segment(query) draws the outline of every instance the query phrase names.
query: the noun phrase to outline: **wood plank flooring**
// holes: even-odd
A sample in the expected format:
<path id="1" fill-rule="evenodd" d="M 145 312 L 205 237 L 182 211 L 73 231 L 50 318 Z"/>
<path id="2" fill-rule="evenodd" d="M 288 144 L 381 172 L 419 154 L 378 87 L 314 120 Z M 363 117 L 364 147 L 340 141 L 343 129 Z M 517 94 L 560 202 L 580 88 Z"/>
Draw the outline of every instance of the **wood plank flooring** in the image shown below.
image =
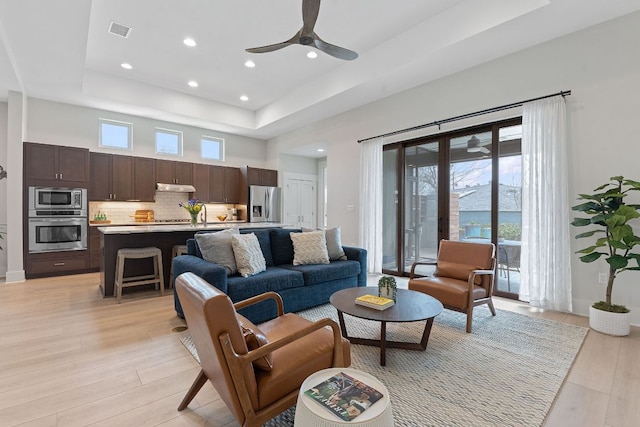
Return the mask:
<path id="1" fill-rule="evenodd" d="M 154 291 L 125 295 L 119 306 L 113 298 L 102 299 L 98 287 L 98 273 L 0 284 L 0 426 L 200 426 L 231 427 L 239 425 L 208 383 L 184 412 L 175 410 L 198 371 L 198 365 L 178 340 L 182 334 L 171 329 L 185 324 L 174 313 L 172 291 L 161 297 Z M 545 427 L 568 426 L 620 427 L 637 425 L 640 418 L 640 369 L 637 358 L 640 353 L 640 328 L 632 328 L 631 336 L 624 338 L 611 337 L 590 331 L 545 423 Z M 496 305 L 500 308 L 559 321 L 588 326 L 587 318 L 567 314 L 533 309 L 524 304 L 497 298 Z M 370 283 L 374 286 L 378 279 L 372 276 Z"/>

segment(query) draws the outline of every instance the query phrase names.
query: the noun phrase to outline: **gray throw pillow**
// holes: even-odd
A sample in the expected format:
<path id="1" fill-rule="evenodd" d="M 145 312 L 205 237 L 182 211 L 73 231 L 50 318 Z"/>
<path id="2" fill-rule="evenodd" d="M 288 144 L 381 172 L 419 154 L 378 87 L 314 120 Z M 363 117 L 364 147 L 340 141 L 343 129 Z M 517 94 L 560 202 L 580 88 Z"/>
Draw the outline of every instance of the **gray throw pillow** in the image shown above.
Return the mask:
<path id="1" fill-rule="evenodd" d="M 225 230 L 213 233 L 206 233 L 196 234 L 195 238 L 197 242 L 204 259 L 209 262 L 215 263 L 223 267 L 227 270 L 227 275 L 232 275 L 237 272 L 237 268 L 231 240 L 232 236 L 240 234 L 238 228 L 230 228 Z"/>
<path id="2" fill-rule="evenodd" d="M 342 246 L 341 241 L 340 232 L 341 234 L 340 226 L 337 227 L 325 229 L 325 237 L 328 254 L 330 260 L 348 260 Z M 302 232 L 307 232 L 318 231 L 315 229 L 311 229 L 302 227 Z"/>

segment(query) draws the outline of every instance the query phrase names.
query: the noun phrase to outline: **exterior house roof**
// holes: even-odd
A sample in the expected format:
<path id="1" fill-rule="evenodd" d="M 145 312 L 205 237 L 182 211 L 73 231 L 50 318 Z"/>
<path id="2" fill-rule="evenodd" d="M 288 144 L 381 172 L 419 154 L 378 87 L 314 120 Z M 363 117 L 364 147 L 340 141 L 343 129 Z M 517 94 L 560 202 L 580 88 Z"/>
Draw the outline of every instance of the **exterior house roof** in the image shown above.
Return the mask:
<path id="1" fill-rule="evenodd" d="M 456 189 L 460 196 L 459 201 L 459 211 L 491 211 L 491 184 L 485 184 L 472 187 L 468 187 L 461 189 Z M 517 212 L 521 211 L 521 187 L 499 184 L 499 211 L 512 211 Z"/>

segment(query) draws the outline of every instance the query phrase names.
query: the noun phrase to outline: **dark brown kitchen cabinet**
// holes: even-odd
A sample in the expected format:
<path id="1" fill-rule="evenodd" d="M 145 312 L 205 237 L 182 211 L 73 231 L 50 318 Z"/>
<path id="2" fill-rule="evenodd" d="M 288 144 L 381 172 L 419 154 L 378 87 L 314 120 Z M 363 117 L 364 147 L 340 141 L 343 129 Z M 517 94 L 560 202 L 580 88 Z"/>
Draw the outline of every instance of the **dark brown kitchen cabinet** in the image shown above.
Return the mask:
<path id="1" fill-rule="evenodd" d="M 211 202 L 234 204 L 240 202 L 239 190 L 241 181 L 241 172 L 239 168 L 216 166 L 210 166 L 209 171 L 209 193 Z"/>
<path id="2" fill-rule="evenodd" d="M 89 267 L 93 270 L 99 270 L 100 264 L 101 254 L 102 254 L 100 241 L 101 233 L 96 226 L 89 226 Z"/>
<path id="3" fill-rule="evenodd" d="M 133 181 L 134 176 L 133 172 L 134 162 L 134 158 L 130 156 L 124 156 L 101 153 L 91 153 L 90 157 L 91 169 L 91 179 L 89 187 L 89 199 L 92 201 L 115 200 L 123 201 L 130 200 L 134 200 Z"/>
<path id="4" fill-rule="evenodd" d="M 155 202 L 155 197 L 156 184 L 155 177 L 155 159 L 139 157 L 134 157 L 134 199 L 139 201 L 150 202 Z"/>
<path id="5" fill-rule="evenodd" d="M 209 176 L 210 166 L 203 164 L 193 164 L 193 185 L 196 190 L 193 194 L 193 198 L 197 199 L 203 202 L 213 202 L 210 197 Z"/>
<path id="6" fill-rule="evenodd" d="M 278 185 L 277 174 L 277 170 L 266 169 L 250 167 L 245 167 L 244 171 L 246 175 L 246 179 L 247 185 L 276 186 Z"/>
<path id="7" fill-rule="evenodd" d="M 189 185 L 193 184 L 193 164 L 191 163 L 156 159 L 156 181 L 160 183 Z"/>
<path id="8" fill-rule="evenodd" d="M 51 252 L 43 253 L 31 253 L 26 255 L 25 270 L 25 274 L 27 279 L 43 277 L 47 277 L 87 272 L 89 268 L 89 255 L 87 250 L 82 250 L 78 251 Z"/>
<path id="9" fill-rule="evenodd" d="M 81 148 L 60 146 L 45 144 L 24 142 L 24 165 L 26 184 L 31 185 L 65 186 L 86 187 L 89 180 L 89 150 Z"/>

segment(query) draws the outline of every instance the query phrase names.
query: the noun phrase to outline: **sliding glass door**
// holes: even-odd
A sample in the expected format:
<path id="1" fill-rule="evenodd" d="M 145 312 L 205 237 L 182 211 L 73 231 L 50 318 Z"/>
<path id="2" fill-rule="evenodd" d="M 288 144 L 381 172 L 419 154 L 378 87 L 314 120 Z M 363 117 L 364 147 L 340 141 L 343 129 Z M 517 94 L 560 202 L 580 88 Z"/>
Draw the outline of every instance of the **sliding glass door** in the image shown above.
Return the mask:
<path id="1" fill-rule="evenodd" d="M 442 239 L 483 242 L 493 242 L 497 248 L 499 260 L 496 278 L 496 293 L 515 298 L 519 285 L 519 247 L 521 222 L 520 199 L 520 131 L 520 119 L 506 121 L 385 146 L 384 157 L 384 190 L 383 272 L 387 274 L 408 275 L 414 262 L 437 259 L 438 242 Z M 421 266 L 416 269 L 417 274 L 430 274 L 434 268 Z"/>

